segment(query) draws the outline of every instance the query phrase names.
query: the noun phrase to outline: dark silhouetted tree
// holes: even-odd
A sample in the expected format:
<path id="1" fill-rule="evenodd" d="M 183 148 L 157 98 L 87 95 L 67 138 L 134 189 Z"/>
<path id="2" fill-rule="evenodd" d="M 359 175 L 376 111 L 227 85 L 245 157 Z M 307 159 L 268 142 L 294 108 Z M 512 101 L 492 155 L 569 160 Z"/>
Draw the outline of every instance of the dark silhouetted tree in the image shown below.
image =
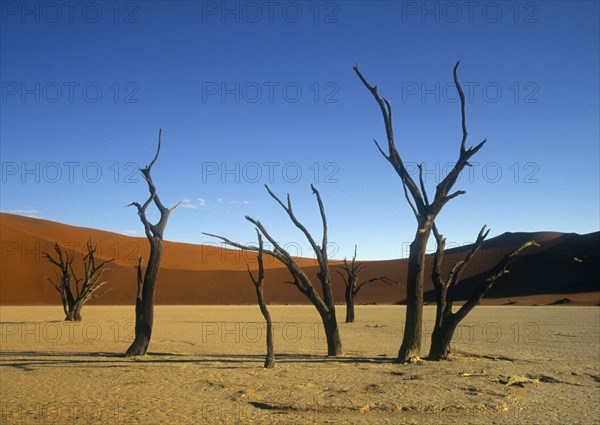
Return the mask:
<path id="1" fill-rule="evenodd" d="M 417 230 L 410 246 L 407 275 L 407 298 L 406 315 L 403 339 L 398 355 L 398 361 L 403 363 L 417 360 L 420 354 L 422 337 L 423 291 L 426 247 L 434 221 L 445 205 L 452 199 L 465 193 L 461 190 L 450 192 L 465 167 L 470 165 L 469 160 L 485 145 L 486 139 L 474 147 L 467 148 L 467 132 L 465 110 L 465 97 L 457 76 L 458 61 L 453 70 L 454 83 L 460 98 L 462 122 L 462 138 L 458 158 L 454 166 L 442 181 L 438 183 L 433 201 L 429 202 L 425 189 L 422 166 L 419 166 L 419 184 L 416 183 L 407 170 L 396 147 L 392 123 L 392 108 L 390 102 L 379 95 L 377 86 L 371 86 L 355 65 L 354 70 L 361 81 L 375 99 L 382 113 L 386 132 L 387 144 L 387 154 L 375 140 L 375 144 L 380 152 L 392 166 L 401 179 L 405 197 L 416 218 L 417 224 Z"/>
<path id="2" fill-rule="evenodd" d="M 258 229 L 256 229 L 259 244 L 258 249 L 257 264 L 258 262 L 258 277 L 255 278 L 250 269 L 249 264 L 247 267 L 249 276 L 255 287 L 256 291 L 258 304 L 261 312 L 266 322 L 266 340 L 267 352 L 264 364 L 264 368 L 271 368 L 275 367 L 273 332 L 272 320 L 265 301 L 263 292 L 264 276 L 264 269 L 263 256 L 264 246 L 262 236 Z"/>
<path id="3" fill-rule="evenodd" d="M 316 196 L 321 216 L 323 231 L 322 244 L 318 244 L 306 228 L 297 218 L 293 210 L 290 195 L 287 195 L 287 204 L 283 202 L 265 185 L 269 194 L 282 207 L 296 227 L 305 235 L 315 253 L 319 268 L 317 276 L 321 284 L 323 299 L 317 292 L 310 279 L 298 265 L 294 259 L 269 233 L 260 221 L 248 216 L 244 217 L 256 226 L 262 234 L 273 246 L 273 250 L 264 250 L 265 253 L 274 257 L 286 266 L 292 277 L 292 283 L 308 298 L 318 311 L 324 326 L 328 349 L 328 356 L 339 356 L 342 352 L 342 346 L 336 316 L 334 297 L 331 285 L 327 249 L 327 222 L 324 207 L 318 190 L 311 184 L 312 193 Z M 225 244 L 245 250 L 258 251 L 257 247 L 236 243 L 222 236 L 206 233 L 204 234 L 222 240 Z"/>
<path id="4" fill-rule="evenodd" d="M 429 356 L 430 360 L 439 360 L 447 358 L 450 351 L 450 344 L 457 326 L 475 306 L 479 304 L 484 295 L 495 283 L 501 277 L 509 273 L 508 266 L 525 248 L 532 246 L 539 246 L 534 240 L 523 243 L 506 256 L 481 279 L 471 296 L 456 312 L 452 312 L 455 288 L 461 281 L 461 276 L 471 262 L 489 233 L 484 225 L 481 230 L 475 242 L 471 247 L 464 259 L 455 263 L 445 279 L 442 278 L 442 265 L 444 257 L 446 240 L 438 231 L 435 224 L 432 229 L 437 243 L 437 248 L 434 258 L 432 277 L 437 297 L 436 319 L 432 335 Z"/>
<path id="5" fill-rule="evenodd" d="M 161 148 L 162 128 L 159 132 L 157 150 L 154 158 L 147 167 L 139 169 L 147 184 L 150 195 L 143 205 L 134 201 L 129 205 L 137 208 L 139 218 L 144 226 L 145 233 L 150 245 L 150 252 L 145 274 L 142 270 L 142 258 L 138 258 L 137 277 L 137 291 L 135 313 L 136 318 L 135 325 L 135 337 L 133 342 L 126 352 L 126 356 L 145 355 L 150 342 L 153 324 L 153 314 L 155 291 L 155 286 L 158 275 L 162 254 L 162 248 L 163 234 L 170 214 L 177 206 L 166 208 L 160 200 L 151 176 L 151 170 L 157 159 Z M 150 223 L 146 216 L 146 209 L 153 202 L 160 214 L 159 221 L 155 224 Z"/>
<path id="6" fill-rule="evenodd" d="M 398 284 L 398 282 L 383 276 L 373 278 L 359 282 L 359 273 L 367 267 L 364 264 L 356 261 L 357 249 L 356 244 L 355 246 L 354 255 L 351 262 L 348 262 L 347 258 L 344 258 L 343 265 L 340 266 L 344 272 L 337 270 L 336 271 L 340 276 L 345 284 L 346 316 L 345 323 L 350 323 L 354 321 L 355 317 L 355 298 L 358 293 L 364 286 L 380 281 L 387 284 Z"/>
<path id="7" fill-rule="evenodd" d="M 103 292 L 99 294 L 94 293 L 107 282 L 101 280 L 104 273 L 110 269 L 104 268 L 107 264 L 113 261 L 113 259 L 108 260 L 97 263 L 96 254 L 97 247 L 92 245 L 91 239 L 86 244 L 86 251 L 82 258 L 83 266 L 83 278 L 78 278 L 73 266 L 73 256 L 62 249 L 58 243 L 55 243 L 53 247 L 56 254 L 56 258 L 46 251 L 43 256 L 51 263 L 60 269 L 55 275 L 55 279 L 48 277 L 47 278 L 60 295 L 63 306 L 66 321 L 81 321 L 81 310 L 84 304 L 92 298 L 101 296 L 107 293 L 109 290 Z"/>

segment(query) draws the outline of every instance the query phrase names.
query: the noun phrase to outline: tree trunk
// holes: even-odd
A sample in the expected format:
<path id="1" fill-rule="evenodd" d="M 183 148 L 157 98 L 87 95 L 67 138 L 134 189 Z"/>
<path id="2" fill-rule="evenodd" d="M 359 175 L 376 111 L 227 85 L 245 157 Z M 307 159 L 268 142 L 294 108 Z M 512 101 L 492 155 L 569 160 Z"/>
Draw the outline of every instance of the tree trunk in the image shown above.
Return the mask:
<path id="1" fill-rule="evenodd" d="M 274 349 L 273 338 L 273 330 L 272 321 L 270 316 L 267 311 L 267 315 L 265 316 L 267 328 L 266 340 L 267 346 L 267 353 L 264 364 L 264 368 L 271 368 L 275 367 Z"/>
<path id="2" fill-rule="evenodd" d="M 151 170 L 160 153 L 162 128 L 159 131 L 157 152 L 151 162 L 144 168 L 139 169 L 148 185 L 150 196 L 143 204 L 134 201 L 129 205 L 137 208 L 139 218 L 144 226 L 145 233 L 150 246 L 150 253 L 145 272 L 142 280 L 142 258 L 138 257 L 137 278 L 137 289 L 135 316 L 136 316 L 135 337 L 133 342 L 126 352 L 125 356 L 145 355 L 149 346 L 153 323 L 153 312 L 156 280 L 158 276 L 162 254 L 162 245 L 163 235 L 170 213 L 180 204 L 177 204 L 170 208 L 166 208 L 160 200 L 151 177 Z M 155 224 L 151 224 L 146 217 L 146 208 L 153 203 L 160 212 L 160 219 Z"/>
<path id="3" fill-rule="evenodd" d="M 346 307 L 346 318 L 345 323 L 349 323 L 353 322 L 355 318 L 354 309 L 354 299 L 353 288 L 352 288 L 348 286 L 347 285 L 345 293 Z"/>
<path id="4" fill-rule="evenodd" d="M 63 301 L 63 308 L 65 315 L 65 321 L 74 321 L 73 314 L 72 316 L 72 311 L 69 307 L 66 301 L 67 300 Z"/>
<path id="5" fill-rule="evenodd" d="M 457 326 L 458 322 L 448 315 L 444 320 L 441 325 L 436 324 L 432 334 L 430 351 L 428 356 L 430 360 L 441 360 L 446 359 L 450 351 L 450 344 Z"/>
<path id="6" fill-rule="evenodd" d="M 403 363 L 419 357 L 421 347 L 422 331 L 423 299 L 423 286 L 425 263 L 426 246 L 431 230 L 431 226 L 420 226 L 410 247 L 408 264 L 407 283 L 407 296 L 406 315 L 403 339 L 398 356 L 398 362 Z"/>
<path id="7" fill-rule="evenodd" d="M 153 321 L 153 312 L 155 292 L 155 286 L 158 275 L 162 254 L 162 249 L 161 240 L 157 241 L 153 239 L 151 245 L 150 255 L 144 277 L 140 299 L 139 293 L 136 302 L 136 313 L 135 338 L 133 342 L 126 352 L 126 356 L 130 356 L 145 355 L 149 345 L 152 331 Z"/>
<path id="8" fill-rule="evenodd" d="M 331 314 L 326 314 L 322 316 L 327 342 L 328 352 L 328 356 L 336 356 L 341 355 L 342 351 L 342 345 L 335 313 Z"/>
<path id="9" fill-rule="evenodd" d="M 257 298 L 260 310 L 266 322 L 266 340 L 267 352 L 264 364 L 264 368 L 271 368 L 275 367 L 274 349 L 273 336 L 273 329 L 272 320 L 265 301 L 264 298 L 262 286 L 262 281 L 255 283 Z M 259 260 L 262 261 L 262 258 Z M 261 242 L 262 245 L 262 239 Z"/>
<path id="10" fill-rule="evenodd" d="M 75 299 L 71 291 L 71 284 L 70 275 L 66 275 L 64 280 L 63 291 L 64 291 L 63 306 L 65 310 L 66 316 L 65 321 L 77 321 L 75 317 Z"/>
<path id="11" fill-rule="evenodd" d="M 81 311 L 83 304 L 81 303 L 76 303 L 73 308 L 72 313 L 73 311 L 73 320 L 76 321 L 80 321 L 82 320 Z"/>
<path id="12" fill-rule="evenodd" d="M 82 305 L 74 301 L 73 297 L 68 297 L 64 306 L 64 309 L 66 314 L 65 321 L 82 321 L 81 315 L 81 311 Z"/>
<path id="13" fill-rule="evenodd" d="M 81 321 L 81 316 L 80 312 L 73 309 L 72 309 L 68 311 L 65 318 L 65 321 Z"/>

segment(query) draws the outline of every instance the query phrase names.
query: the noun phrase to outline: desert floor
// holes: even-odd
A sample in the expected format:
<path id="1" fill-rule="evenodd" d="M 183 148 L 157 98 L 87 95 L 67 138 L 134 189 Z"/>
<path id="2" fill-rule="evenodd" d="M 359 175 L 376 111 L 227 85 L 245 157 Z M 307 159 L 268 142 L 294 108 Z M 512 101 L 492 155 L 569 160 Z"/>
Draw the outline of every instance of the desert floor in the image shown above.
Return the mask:
<path id="1" fill-rule="evenodd" d="M 357 322 L 350 324 L 340 323 L 344 355 L 338 358 L 327 358 L 322 326 L 313 306 L 270 306 L 275 323 L 275 344 L 278 366 L 274 369 L 262 369 L 265 327 L 257 306 L 157 306 L 154 332 L 148 355 L 138 358 L 121 357 L 133 336 L 133 307 L 83 307 L 83 323 L 64 323 L 61 306 L 49 307 L 1 307 L 0 391 L 1 423 L 132 423 L 155 424 L 182 423 L 515 423 L 522 424 L 569 423 L 592 424 L 600 422 L 600 307 L 478 307 L 467 317 L 456 335 L 453 347 L 458 353 L 449 361 L 400 365 L 392 362 L 400 345 L 404 306 L 357 306 Z M 422 354 L 426 353 L 435 309 L 425 306 L 426 332 Z M 343 323 L 344 306 L 339 306 L 338 315 Z"/>

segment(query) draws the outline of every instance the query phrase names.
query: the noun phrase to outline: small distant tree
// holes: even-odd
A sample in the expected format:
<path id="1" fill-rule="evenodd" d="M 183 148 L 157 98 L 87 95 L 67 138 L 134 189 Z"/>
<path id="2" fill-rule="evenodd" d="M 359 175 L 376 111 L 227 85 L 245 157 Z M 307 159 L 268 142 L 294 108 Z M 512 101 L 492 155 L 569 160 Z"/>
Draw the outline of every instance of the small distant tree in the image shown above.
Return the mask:
<path id="1" fill-rule="evenodd" d="M 264 275 L 263 253 L 264 247 L 262 236 L 256 228 L 259 243 L 257 260 L 258 264 L 258 278 L 255 278 L 250 269 L 249 264 L 247 267 L 249 276 L 255 287 L 256 291 L 258 304 L 262 314 L 266 322 L 266 338 L 267 352 L 264 364 L 264 368 L 273 368 L 275 365 L 273 335 L 273 327 L 271 317 L 266 304 L 263 293 Z"/>
<path id="2" fill-rule="evenodd" d="M 160 200 L 151 177 L 151 168 L 155 163 L 160 152 L 162 128 L 159 132 L 157 149 L 154 159 L 144 168 L 139 170 L 147 183 L 150 195 L 143 205 L 134 201 L 128 206 L 136 206 L 139 217 L 144 227 L 145 233 L 150 245 L 150 253 L 145 273 L 142 272 L 142 258 L 138 257 L 137 278 L 137 289 L 135 315 L 136 319 L 135 326 L 135 337 L 133 342 L 126 352 L 126 356 L 145 355 L 150 342 L 153 324 L 153 313 L 155 290 L 162 254 L 162 247 L 163 235 L 170 213 L 176 208 L 178 204 L 170 208 L 165 207 Z M 156 224 L 150 223 L 146 215 L 146 210 L 153 202 L 160 214 L 160 218 Z"/>
<path id="3" fill-rule="evenodd" d="M 359 283 L 359 273 L 367 267 L 364 264 L 356 261 L 357 251 L 357 246 L 355 245 L 354 255 L 351 262 L 348 262 L 347 258 L 343 259 L 342 271 L 336 270 L 344 282 L 346 287 L 345 291 L 346 309 L 346 323 L 350 323 L 354 321 L 355 317 L 355 298 L 359 291 L 366 285 L 380 281 L 389 285 L 394 284 L 398 284 L 398 282 L 387 277 L 383 276 L 372 278 Z"/>
<path id="4" fill-rule="evenodd" d="M 108 281 L 102 281 L 103 273 L 111 269 L 104 268 L 107 264 L 113 261 L 113 259 L 108 260 L 97 263 L 96 254 L 97 247 L 92 245 L 91 239 L 86 244 L 86 252 L 83 256 L 83 270 L 84 274 L 82 278 L 78 278 L 73 267 L 73 255 L 68 252 L 63 250 L 59 244 L 55 243 L 53 247 L 56 257 L 47 252 L 43 254 L 48 261 L 59 269 L 55 274 L 55 279 L 47 277 L 48 280 L 60 295 L 63 306 L 66 321 L 82 321 L 81 310 L 84 304 L 93 297 L 99 297 L 107 293 L 110 289 L 98 294 L 94 293 Z"/>
<path id="5" fill-rule="evenodd" d="M 458 325 L 475 306 L 479 304 L 484 295 L 495 283 L 501 277 L 509 273 L 508 266 L 523 250 L 531 246 L 540 246 L 534 241 L 529 241 L 522 244 L 505 257 L 481 279 L 471 296 L 456 312 L 452 312 L 455 288 L 461 281 L 461 276 L 480 248 L 490 230 L 483 226 L 475 242 L 471 247 L 464 259 L 455 263 L 445 279 L 442 279 L 442 264 L 444 257 L 446 239 L 439 233 L 435 223 L 432 228 L 437 244 L 437 248 L 434 258 L 432 277 L 437 297 L 436 319 L 432 335 L 429 356 L 430 360 L 439 360 L 447 358 L 450 351 L 450 344 L 455 330 Z"/>

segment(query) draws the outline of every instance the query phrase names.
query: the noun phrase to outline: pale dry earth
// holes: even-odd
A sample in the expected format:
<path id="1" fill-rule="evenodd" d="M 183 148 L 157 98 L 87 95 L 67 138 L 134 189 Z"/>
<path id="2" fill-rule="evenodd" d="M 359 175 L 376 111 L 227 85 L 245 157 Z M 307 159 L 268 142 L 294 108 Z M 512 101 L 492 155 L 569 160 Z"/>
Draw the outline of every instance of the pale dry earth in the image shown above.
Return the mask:
<path id="1" fill-rule="evenodd" d="M 453 345 L 459 354 L 449 361 L 400 365 L 392 362 L 400 345 L 404 306 L 357 306 L 357 322 L 350 324 L 340 323 L 345 356 L 327 359 L 322 327 L 313 306 L 270 306 L 275 326 L 275 343 L 278 365 L 275 369 L 263 369 L 264 325 L 257 306 L 156 306 L 155 328 L 149 355 L 139 358 L 122 357 L 133 335 L 133 307 L 87 306 L 83 311 L 83 323 L 64 323 L 61 307 L 4 307 L 0 307 L 0 380 L 1 424 L 66 424 L 275 423 L 353 423 L 596 424 L 600 422 L 600 307 L 558 307 L 480 306 L 466 319 Z M 425 309 L 426 331 L 423 354 L 427 351 L 435 308 L 428 305 Z M 343 323 L 343 306 L 339 306 L 338 315 Z"/>

